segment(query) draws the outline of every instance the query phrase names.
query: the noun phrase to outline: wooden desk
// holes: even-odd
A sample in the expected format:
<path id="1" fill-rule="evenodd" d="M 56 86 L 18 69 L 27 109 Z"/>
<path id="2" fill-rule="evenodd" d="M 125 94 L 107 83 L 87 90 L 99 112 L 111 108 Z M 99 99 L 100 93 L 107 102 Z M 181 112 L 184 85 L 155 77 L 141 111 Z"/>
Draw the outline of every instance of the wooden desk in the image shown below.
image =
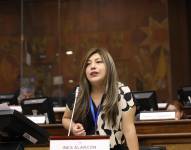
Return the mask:
<path id="1" fill-rule="evenodd" d="M 187 105 L 189 106 L 184 106 L 184 114 L 186 117 L 187 118 L 191 119 L 191 105 Z"/>
<path id="2" fill-rule="evenodd" d="M 170 145 L 174 144 L 178 145 L 178 144 L 182 145 L 186 145 L 189 146 L 189 150 L 191 149 L 191 120 L 181 120 L 177 121 L 173 120 L 170 120 L 166 121 L 140 121 L 135 123 L 138 137 L 139 139 L 140 144 L 147 145 Z"/>
<path id="3" fill-rule="evenodd" d="M 46 125 L 39 125 L 48 131 L 50 136 L 67 136 L 68 131 L 65 129 L 64 129 L 62 124 L 50 124 Z"/>
<path id="4" fill-rule="evenodd" d="M 191 150 L 191 120 L 181 120 L 177 121 L 173 120 L 168 120 L 163 121 L 139 121 L 135 122 L 135 124 L 139 141 L 140 145 L 146 145 L 144 146 L 153 145 L 162 145 L 166 146 L 167 150 L 181 150 L 179 149 L 186 150 Z M 52 124 L 48 125 L 40 125 L 47 130 L 51 136 L 55 135 L 59 136 L 67 135 L 67 131 L 63 128 L 62 124 Z M 26 149 L 29 150 L 31 149 Z"/>

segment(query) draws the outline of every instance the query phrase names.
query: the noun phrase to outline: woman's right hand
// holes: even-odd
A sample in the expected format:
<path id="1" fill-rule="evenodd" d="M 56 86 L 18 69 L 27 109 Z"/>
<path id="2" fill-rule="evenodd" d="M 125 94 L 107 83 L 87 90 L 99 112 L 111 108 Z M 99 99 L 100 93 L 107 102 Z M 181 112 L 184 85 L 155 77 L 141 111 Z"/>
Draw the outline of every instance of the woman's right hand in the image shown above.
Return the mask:
<path id="1" fill-rule="evenodd" d="M 73 123 L 72 130 L 73 135 L 78 136 L 85 136 L 86 134 L 86 133 L 82 124 L 79 123 L 75 123 L 74 125 Z"/>

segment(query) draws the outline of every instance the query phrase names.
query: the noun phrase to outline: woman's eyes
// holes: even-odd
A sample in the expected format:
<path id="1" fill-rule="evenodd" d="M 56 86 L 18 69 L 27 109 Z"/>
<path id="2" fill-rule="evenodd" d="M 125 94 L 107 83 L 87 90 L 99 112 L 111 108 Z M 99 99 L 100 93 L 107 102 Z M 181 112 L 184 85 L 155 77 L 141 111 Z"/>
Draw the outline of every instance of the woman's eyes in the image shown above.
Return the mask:
<path id="1" fill-rule="evenodd" d="M 97 61 L 95 62 L 97 63 L 103 63 L 103 61 L 101 60 Z"/>
<path id="2" fill-rule="evenodd" d="M 96 63 L 100 64 L 98 63 L 103 63 L 103 61 L 102 60 L 98 60 L 94 62 Z M 86 65 L 87 66 L 92 64 L 92 62 L 87 62 Z"/>

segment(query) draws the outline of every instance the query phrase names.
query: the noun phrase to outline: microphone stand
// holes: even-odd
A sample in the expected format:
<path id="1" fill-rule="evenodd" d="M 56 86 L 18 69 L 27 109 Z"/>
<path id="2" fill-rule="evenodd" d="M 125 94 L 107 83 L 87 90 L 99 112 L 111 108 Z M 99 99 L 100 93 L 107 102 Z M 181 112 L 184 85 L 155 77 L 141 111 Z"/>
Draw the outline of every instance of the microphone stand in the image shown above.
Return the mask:
<path id="1" fill-rule="evenodd" d="M 79 91 L 79 87 L 76 88 L 75 97 L 74 106 L 72 112 L 71 120 L 70 121 L 68 133 L 68 136 L 70 136 L 71 128 L 72 124 L 73 120 L 72 122 L 73 119 L 75 107 L 77 99 L 77 98 Z"/>

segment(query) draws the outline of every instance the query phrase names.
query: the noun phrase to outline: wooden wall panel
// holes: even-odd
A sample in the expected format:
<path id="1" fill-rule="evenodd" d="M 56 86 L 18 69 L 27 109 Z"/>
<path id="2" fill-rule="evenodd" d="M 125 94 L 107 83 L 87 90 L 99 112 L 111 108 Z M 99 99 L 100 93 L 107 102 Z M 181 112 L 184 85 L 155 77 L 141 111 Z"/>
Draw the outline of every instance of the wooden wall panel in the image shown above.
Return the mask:
<path id="1" fill-rule="evenodd" d="M 18 77 L 20 69 L 20 1 L 16 0 L 14 1 L 6 0 L 8 1 L 2 0 L 0 2 L 0 93 L 7 93 L 15 91 L 18 87 L 19 86 Z"/>
<path id="2" fill-rule="evenodd" d="M 177 97 L 177 89 L 183 86 L 191 85 L 191 63 L 190 59 L 191 55 L 191 50 L 189 46 L 190 44 L 190 38 L 191 34 L 189 32 L 190 29 L 189 24 L 189 6 L 186 0 L 180 2 L 179 0 L 171 1 L 169 0 L 169 21 L 170 37 L 171 57 L 171 77 L 172 97 L 175 98 Z"/>
<path id="3" fill-rule="evenodd" d="M 187 71 L 189 54 L 187 50 L 182 53 L 179 49 L 187 49 L 186 44 L 189 42 L 175 38 L 182 35 L 180 31 L 174 32 L 177 28 L 183 28 L 187 23 L 182 15 L 186 17 L 184 1 L 179 2 L 183 13 L 181 14 L 173 8 L 178 6 L 178 2 L 167 2 L 167 0 L 152 1 L 152 0 L 135 1 L 127 0 L 111 0 L 99 1 L 95 0 L 91 1 L 85 0 L 80 1 L 72 0 L 65 0 L 61 1 L 60 10 L 57 1 L 51 0 L 28 0 L 24 2 L 24 51 L 29 53 L 32 61 L 30 65 L 26 65 L 26 54 L 24 54 L 24 74 L 27 76 L 33 76 L 37 83 L 40 80 L 46 95 L 50 95 L 54 89 L 52 81 L 54 76 L 62 75 L 64 82 L 62 92 L 67 93 L 78 83 L 81 59 L 87 50 L 92 47 L 105 47 L 110 51 L 116 63 L 121 81 L 130 86 L 131 90 L 148 90 L 152 89 L 156 90 L 160 100 L 165 101 L 172 98 L 175 94 L 174 91 L 181 82 L 189 82 L 190 78 L 186 75 Z M 7 39 L 5 37 L 14 33 L 17 39 L 17 44 L 19 44 L 20 28 L 20 5 L 16 5 L 10 1 L 6 1 L 6 5 L 1 5 L 0 14 L 2 16 L 0 20 L 0 25 L 4 24 L 3 29 L 0 33 L 0 42 Z M 18 59 L 16 60 L 17 68 L 14 78 L 8 76 L 10 83 L 6 83 L 7 87 L 0 87 L 0 91 L 9 91 L 16 88 L 16 84 L 12 84 L 13 80 L 19 73 L 19 59 L 20 55 L 18 45 L 16 55 Z M 65 54 L 66 50 L 74 50 L 74 55 L 68 56 Z M 177 25 L 176 17 L 172 16 L 177 13 L 182 24 Z M 174 69 L 178 64 L 180 70 L 179 73 Z M 181 57 L 182 62 L 177 63 L 177 59 Z M 182 29 L 186 38 L 186 33 L 187 29 Z M 67 82 L 72 79 L 74 82 L 70 84 Z M 5 0 L 0 0 L 0 2 L 4 4 Z M 180 74 L 183 68 L 184 75 Z M 169 36 L 171 44 L 169 46 Z M 10 68 L 16 69 L 12 65 Z M 182 64 L 186 67 L 181 68 Z M 185 60 L 185 54 L 188 59 Z M 0 75 L 1 80 L 3 75 Z"/>

